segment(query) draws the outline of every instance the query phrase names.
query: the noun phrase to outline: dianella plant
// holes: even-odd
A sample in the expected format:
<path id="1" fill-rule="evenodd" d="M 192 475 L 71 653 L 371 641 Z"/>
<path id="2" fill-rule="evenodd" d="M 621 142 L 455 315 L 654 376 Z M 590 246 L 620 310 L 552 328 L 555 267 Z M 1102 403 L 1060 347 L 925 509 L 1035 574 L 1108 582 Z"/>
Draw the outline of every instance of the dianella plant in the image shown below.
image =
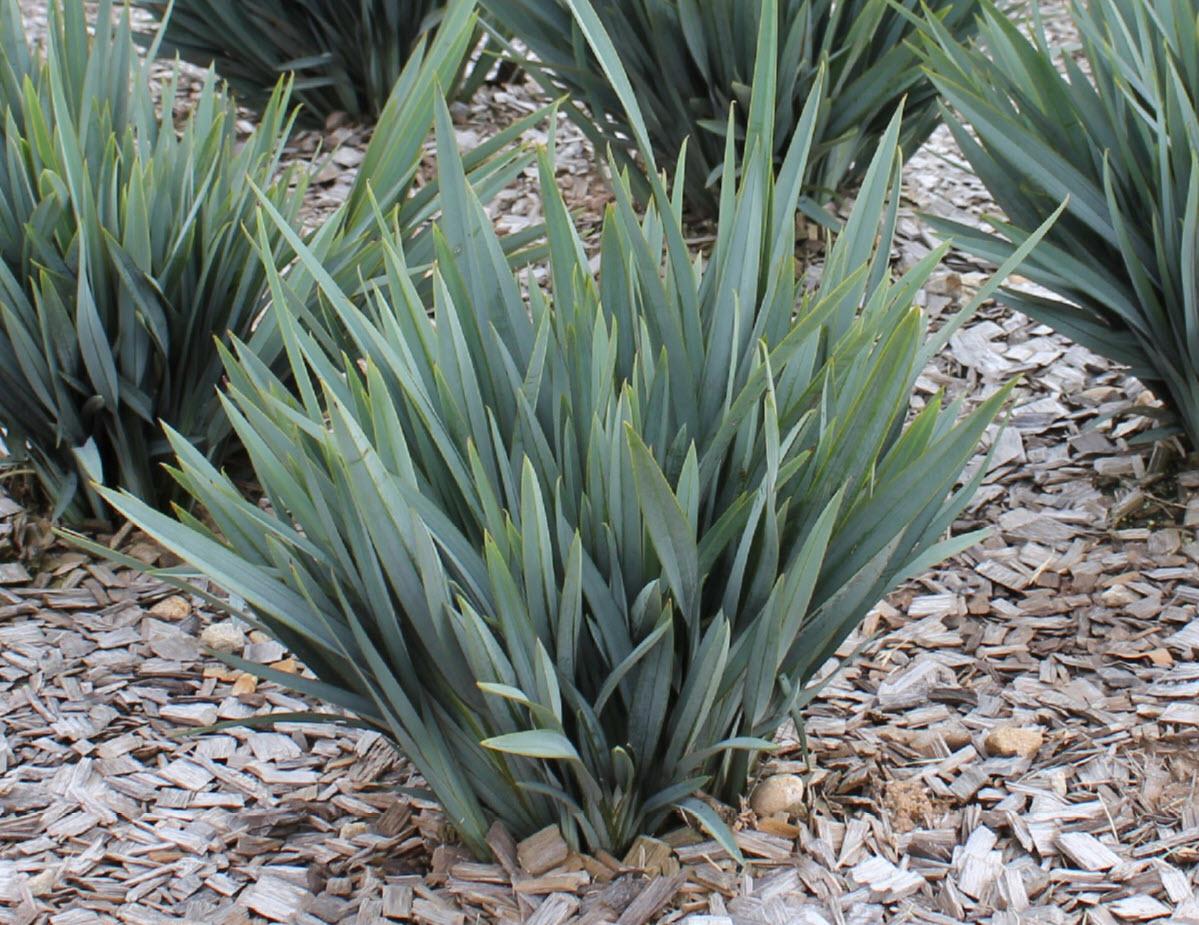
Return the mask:
<path id="1" fill-rule="evenodd" d="M 922 10 L 917 0 L 781 0 L 774 8 L 780 36 L 774 52 L 778 78 L 774 87 L 774 158 L 781 163 L 813 88 L 819 86 L 813 138 L 803 177 L 805 208 L 818 219 L 827 220 L 822 211 L 811 207 L 851 188 L 861 180 L 879 142 L 903 100 L 905 116 L 901 129 L 901 150 L 911 155 L 938 124 L 936 92 L 921 72 L 919 57 L 909 43 L 917 30 L 906 14 Z M 655 156 L 671 168 L 685 145 L 685 185 L 689 210 L 699 216 L 716 217 L 719 205 L 717 178 L 725 162 L 725 136 L 730 122 L 739 145 L 745 140 L 760 23 L 765 4 L 743 0 L 593 0 L 594 10 L 618 51 L 621 66 L 635 94 Z M 519 58 L 552 94 L 570 93 L 567 108 L 601 153 L 612 145 L 625 166 L 633 167 L 634 134 L 607 65 L 594 53 L 574 15 L 575 0 L 482 0 L 483 6 L 533 53 L 534 59 Z M 973 32 L 979 0 L 934 0 L 931 12 L 953 36 L 967 37 Z"/>
<path id="2" fill-rule="evenodd" d="M 938 224 L 962 247 L 997 262 L 1006 259 L 1064 198 L 1067 210 L 1021 271 L 1053 295 L 1006 291 L 1006 301 L 1110 359 L 1127 365 L 1166 406 L 1169 429 L 1182 429 L 1192 449 L 1199 447 L 1199 24 L 1192 0 L 1094 0 L 1069 6 L 1082 43 L 1055 56 L 1037 17 L 1026 35 L 990 3 L 985 4 L 980 47 L 963 46 L 947 31 L 930 22 L 923 42 L 927 71 L 949 107 L 949 122 L 960 147 L 1004 214 L 990 220 L 994 233 L 944 221 Z"/>
<path id="3" fill-rule="evenodd" d="M 427 34 L 439 24 L 447 8 L 446 0 L 189 0 L 135 0 L 165 25 L 161 51 L 207 68 L 212 66 L 242 102 L 253 107 L 266 106 L 279 79 L 292 75 L 294 99 L 302 105 L 301 120 L 318 123 L 339 112 L 355 120 L 373 121 L 380 115 L 391 94 L 392 87 Z M 450 89 L 464 69 L 444 85 Z M 487 67 L 495 58 L 487 58 L 480 66 Z"/>
<path id="4" fill-rule="evenodd" d="M 814 88 L 777 176 L 774 171 L 776 10 L 766 0 L 744 156 L 728 135 L 717 239 L 707 258 L 689 253 L 682 234 L 682 177 L 672 193 L 651 168 L 652 204 L 640 215 L 627 177 L 618 174 L 602 232 L 598 279 L 555 184 L 553 145 L 539 157 L 549 253 L 548 285 L 523 294 L 458 157 L 446 110 L 437 125 L 442 199 L 430 300 L 414 289 L 403 240 L 382 228 L 388 267 L 365 306 L 355 304 L 265 198 L 258 234 L 267 255 L 271 233 L 284 233 L 348 337 L 354 352 L 328 350 L 267 260 L 294 389 L 239 344 L 225 356 L 229 387 L 221 399 L 252 460 L 266 503 L 249 498 L 177 433 L 174 476 L 210 519 L 167 517 L 128 494 L 104 493 L 121 512 L 230 595 L 230 607 L 292 648 L 315 678 L 232 661 L 348 710 L 390 738 L 418 768 L 467 847 L 485 855 L 487 828 L 500 819 L 518 836 L 557 823 L 576 846 L 619 851 L 681 810 L 738 854 L 725 824 L 699 792 L 735 800 L 782 722 L 801 715 L 814 679 L 876 601 L 900 580 L 975 542 L 975 535 L 944 538 L 978 482 L 958 480 L 1006 395 L 1001 389 L 972 411 L 935 399 L 910 416 L 909 395 L 928 359 L 974 307 L 932 336 L 913 299 L 945 251 L 942 247 L 898 280 L 888 273 L 888 249 L 897 219 L 900 117 L 885 132 L 850 219 L 828 255 L 819 287 L 803 292 L 797 282 L 795 220 L 823 88 Z M 648 131 L 610 39 L 590 3 L 579 2 L 579 31 L 613 75 L 642 154 L 654 168 Z"/>
<path id="5" fill-rule="evenodd" d="M 271 365 L 284 349 L 267 308 L 270 272 L 290 266 L 294 257 L 282 230 L 297 231 L 309 168 L 288 168 L 281 163 L 291 124 L 286 83 L 276 88 L 249 138 L 238 138 L 235 108 L 210 72 L 185 118 L 177 124 L 172 113 L 180 98 L 176 72 L 156 102 L 150 95 L 149 62 L 140 61 L 126 12 L 114 26 L 110 0 L 99 2 L 93 39 L 81 4 L 52 2 L 45 55 L 27 45 L 16 0 L 0 0 L 0 117 L 4 122 L 4 157 L 0 162 L 0 424 L 8 462 L 32 470 L 52 502 L 53 513 L 72 521 L 107 517 L 91 482 L 122 486 L 153 504 L 165 504 L 175 489 L 160 467 L 170 450 L 158 423 L 162 420 L 218 462 L 228 450 L 229 426 L 215 395 L 224 370 L 213 341 L 235 335 Z M 394 89 L 346 204 L 304 240 L 349 289 L 383 268 L 375 226 L 382 216 L 406 242 L 415 267 L 432 261 L 434 243 L 425 221 L 439 207 L 437 185 L 414 186 L 439 89 L 463 60 L 477 25 L 469 3 L 455 3 L 430 53 L 416 55 Z M 468 170 L 486 197 L 526 163 L 507 134 L 472 152 Z M 268 204 L 281 220 L 256 241 L 251 233 L 259 201 Z M 314 287 L 301 271 L 287 274 L 289 289 L 318 308 Z"/>
<path id="6" fill-rule="evenodd" d="M 295 221 L 304 188 L 305 175 L 279 169 L 288 126 L 285 90 L 276 92 L 251 138 L 237 146 L 232 108 L 210 77 L 191 115 L 178 128 L 171 119 L 177 84 L 165 86 L 159 116 L 125 15 L 113 28 L 111 2 L 100 2 L 95 39 L 89 39 L 84 5 L 51 3 L 45 57 L 27 45 L 16 0 L 4 0 L 0 13 L 0 108 L 3 112 L 5 156 L 0 168 L 0 418 L 9 455 L 29 461 L 60 513 L 71 519 L 100 515 L 102 507 L 88 486 L 90 479 L 109 479 L 153 500 L 158 495 L 156 465 L 166 448 L 156 422 L 163 417 L 205 449 L 219 442 L 228 428 L 213 411 L 221 364 L 210 340 L 229 328 L 248 335 L 267 278 L 260 257 L 239 227 L 253 215 L 255 183 L 289 223 Z M 275 248 L 281 236 L 274 231 L 268 246 Z"/>

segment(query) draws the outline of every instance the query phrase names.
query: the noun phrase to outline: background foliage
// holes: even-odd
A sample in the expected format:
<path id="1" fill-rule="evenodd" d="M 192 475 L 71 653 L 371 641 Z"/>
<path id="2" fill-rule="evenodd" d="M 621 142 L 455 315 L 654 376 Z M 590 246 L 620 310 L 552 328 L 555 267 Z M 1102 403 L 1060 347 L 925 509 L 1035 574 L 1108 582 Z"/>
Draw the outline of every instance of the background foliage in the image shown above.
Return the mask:
<path id="1" fill-rule="evenodd" d="M 1062 54 L 1062 72 L 1055 67 L 1044 31 L 1034 22 L 1029 39 L 996 7 L 987 2 L 981 38 L 986 51 L 960 44 L 942 28 L 930 27 L 924 43 L 928 72 L 955 115 L 949 123 L 962 150 L 1007 218 L 992 220 L 997 235 L 949 222 L 936 223 L 962 246 L 996 261 L 1006 259 L 1063 199 L 1069 199 L 1063 216 L 1021 271 L 1059 298 L 1007 291 L 1006 301 L 1103 355 L 1125 364 L 1166 403 L 1193 448 L 1199 447 L 1199 247 L 1199 23 L 1192 0 L 1093 0 L 1070 8 L 1082 40 L 1079 54 Z"/>
<path id="2" fill-rule="evenodd" d="M 164 417 L 210 452 L 220 444 L 227 426 L 212 413 L 221 364 L 209 341 L 229 328 L 248 334 L 266 278 L 260 258 L 239 227 L 255 212 L 254 183 L 290 222 L 295 220 L 305 186 L 302 174 L 278 171 L 288 127 L 285 89 L 278 90 L 264 109 L 261 125 L 243 145 L 237 144 L 232 107 L 210 79 L 178 132 L 171 116 L 178 85 L 163 88 L 163 117 L 157 115 L 147 74 L 137 58 L 126 15 L 115 30 L 101 26 L 90 50 L 83 4 L 52 4 L 45 60 L 27 46 L 16 0 L 4 0 L 0 22 L 0 104 L 5 122 L 5 157 L 0 164 L 0 412 L 9 451 L 29 459 L 62 512 L 73 518 L 101 510 L 86 481 L 105 476 L 145 497 L 157 498 L 160 477 L 154 468 L 166 449 L 155 422 Z M 97 22 L 111 22 L 111 3 L 103 0 Z M 273 232 L 267 245 L 274 248 L 281 235 Z"/>
<path id="3" fill-rule="evenodd" d="M 278 80 L 292 73 L 294 99 L 303 106 L 301 119 L 322 124 L 331 114 L 341 112 L 357 120 L 375 120 L 388 100 L 393 86 L 423 37 L 440 22 L 448 3 L 444 0 L 178 0 L 137 0 L 138 4 L 167 22 L 161 50 L 207 68 L 212 65 L 242 103 L 258 108 L 266 104 Z M 460 75 L 454 75 L 445 86 L 451 90 Z M 487 58 L 481 65 L 485 70 L 493 59 Z"/>
<path id="4" fill-rule="evenodd" d="M 906 99 L 900 145 L 905 154 L 913 153 L 938 123 L 935 91 L 920 72 L 918 56 L 908 44 L 916 29 L 901 10 L 920 11 L 919 0 L 783 0 L 776 6 L 779 31 L 774 107 L 776 159 L 781 161 L 804 106 L 823 69 L 814 140 L 803 180 L 806 194 L 821 202 L 859 181 L 900 102 Z M 735 137 L 745 139 L 761 4 L 739 0 L 595 0 L 595 10 L 614 43 L 635 94 L 656 156 L 671 166 L 687 140 L 686 189 L 688 207 L 700 214 L 716 216 L 718 201 L 712 181 L 724 162 L 724 135 L 730 111 L 735 111 Z M 526 63 L 554 95 L 567 91 L 573 99 L 568 108 L 601 152 L 613 143 L 621 154 L 628 152 L 633 133 L 609 75 L 589 46 L 573 16 L 569 0 L 482 0 L 483 6 L 533 52 L 539 64 Z M 932 5 L 953 35 L 971 34 L 979 0 L 943 0 Z"/>
<path id="5" fill-rule="evenodd" d="M 2 0 L 0 7 L 0 108 L 5 126 L 5 156 L 0 163 L 0 420 L 9 455 L 30 464 L 60 513 L 72 521 L 106 514 L 89 481 L 122 486 L 153 503 L 166 503 L 174 486 L 159 467 L 169 450 L 158 423 L 165 421 L 214 461 L 223 458 L 230 429 L 215 398 L 223 367 L 213 341 L 231 334 L 250 344 L 266 364 L 278 361 L 283 346 L 269 312 L 268 264 L 280 270 L 293 260 L 280 227 L 270 226 L 258 242 L 250 236 L 260 192 L 289 230 L 297 229 L 307 174 L 280 164 L 290 125 L 286 87 L 277 87 L 250 137 L 237 137 L 235 110 L 210 74 L 184 121 L 176 125 L 172 110 L 180 97 L 177 74 L 163 88 L 160 107 L 151 96 L 148 63 L 140 63 L 126 13 L 116 27 L 101 26 L 92 42 L 81 3 L 53 4 L 45 59 L 26 45 L 16 0 Z M 417 53 L 393 90 L 346 204 L 305 240 L 351 293 L 383 267 L 375 225 L 383 215 L 398 229 L 417 268 L 431 260 L 433 241 L 423 223 L 440 207 L 436 183 L 413 189 L 438 90 L 457 70 L 475 33 L 470 3 L 455 2 L 429 56 Z M 538 117 L 534 115 L 471 153 L 468 167 L 483 196 L 489 196 L 528 162 L 510 143 Z M 312 295 L 312 283 L 301 271 L 288 274 L 288 286 L 301 299 Z M 111 24 L 111 1 L 101 0 L 95 22 Z"/>

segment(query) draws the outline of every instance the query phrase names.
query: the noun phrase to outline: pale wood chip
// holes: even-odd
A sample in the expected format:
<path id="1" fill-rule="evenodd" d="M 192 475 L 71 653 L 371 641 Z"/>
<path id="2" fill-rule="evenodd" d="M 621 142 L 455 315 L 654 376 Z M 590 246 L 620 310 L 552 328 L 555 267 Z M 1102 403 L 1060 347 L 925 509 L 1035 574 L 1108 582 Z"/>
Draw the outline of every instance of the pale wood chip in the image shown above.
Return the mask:
<path id="1" fill-rule="evenodd" d="M 525 895 L 548 894 L 563 892 L 575 892 L 590 883 L 591 879 L 590 874 L 583 870 L 571 872 L 562 871 L 549 873 L 521 880 L 512 886 L 516 893 Z"/>
<path id="2" fill-rule="evenodd" d="M 670 877 L 662 877 L 651 880 L 629 905 L 624 910 L 617 921 L 617 925 L 643 925 L 655 917 L 658 913 L 676 894 L 684 879 L 684 875 L 680 873 Z"/>
<path id="3" fill-rule="evenodd" d="M 303 909 L 306 901 L 310 896 L 309 891 L 295 883 L 273 876 L 263 876 L 241 894 L 237 902 L 246 908 L 274 922 L 288 922 L 295 918 Z"/>
<path id="4" fill-rule="evenodd" d="M 388 918 L 405 919 L 411 917 L 414 898 L 412 887 L 407 885 L 386 885 L 383 890 L 383 897 L 382 914 Z"/>
<path id="5" fill-rule="evenodd" d="M 205 703 L 166 705 L 158 713 L 165 720 L 187 726 L 205 726 L 215 724 L 218 719 L 218 710 L 215 706 Z"/>
<path id="6" fill-rule="evenodd" d="M 533 875 L 540 875 L 563 863 L 569 855 L 569 848 L 557 826 L 548 826 L 518 843 L 517 848 L 517 857 L 521 868 L 527 873 Z"/>
<path id="7" fill-rule="evenodd" d="M 1170 907 L 1149 895 L 1137 894 L 1107 904 L 1107 910 L 1122 919 L 1133 921 L 1145 921 L 1170 915 L 1171 911 Z"/>
<path id="8" fill-rule="evenodd" d="M 1105 871 L 1121 863 L 1120 857 L 1093 835 L 1085 832 L 1066 832 L 1057 835 L 1057 844 L 1068 857 L 1087 871 Z"/>
<path id="9" fill-rule="evenodd" d="M 186 759 L 180 758 L 158 769 L 156 773 L 161 777 L 188 790 L 198 791 L 205 787 L 215 776 L 202 767 Z"/>
<path id="10" fill-rule="evenodd" d="M 533 915 L 526 920 L 526 925 L 562 925 L 579 909 L 579 900 L 568 893 L 553 893 L 544 900 Z"/>
<path id="11" fill-rule="evenodd" d="M 854 866 L 850 872 L 851 879 L 860 886 L 867 888 L 876 901 L 891 902 L 897 901 L 918 892 L 927 882 L 924 877 L 910 870 L 903 870 L 880 855 L 874 855 Z"/>

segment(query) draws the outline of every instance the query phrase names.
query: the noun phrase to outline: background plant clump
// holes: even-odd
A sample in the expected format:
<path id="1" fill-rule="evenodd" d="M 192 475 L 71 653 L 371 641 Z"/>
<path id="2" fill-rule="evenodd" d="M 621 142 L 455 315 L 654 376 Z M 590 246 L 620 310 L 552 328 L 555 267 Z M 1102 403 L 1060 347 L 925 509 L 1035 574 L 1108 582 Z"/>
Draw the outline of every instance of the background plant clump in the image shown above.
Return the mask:
<path id="1" fill-rule="evenodd" d="M 1005 301 L 1097 352 L 1126 366 L 1167 405 L 1169 429 L 1181 429 L 1192 449 L 1199 448 L 1199 22 L 1193 0 L 1094 0 L 1069 6 L 1082 42 L 1076 53 L 1063 53 L 1057 68 L 1041 23 L 1035 18 L 1027 36 L 991 2 L 983 5 L 982 47 L 964 45 L 932 21 L 923 26 L 925 67 L 945 101 L 949 125 L 957 143 L 1005 216 L 992 219 L 993 235 L 962 224 L 935 222 L 962 247 L 997 262 L 1008 257 L 1064 198 L 1069 200 L 1065 213 L 1025 264 L 1022 273 L 1051 291 L 1053 297 L 1006 290 Z"/>
<path id="2" fill-rule="evenodd" d="M 938 124 L 937 94 L 920 69 L 920 60 L 910 41 L 918 30 L 903 10 L 921 12 L 918 0 L 913 0 L 784 0 L 777 4 L 779 39 L 775 53 L 778 78 L 772 104 L 777 128 L 773 154 L 780 163 L 814 86 L 820 86 L 813 143 L 803 178 L 805 210 L 822 221 L 828 220 L 813 204 L 823 203 L 859 183 L 878 144 L 901 102 L 906 100 L 899 147 L 913 154 Z M 714 182 L 725 162 L 725 135 L 730 112 L 738 144 L 745 140 L 762 4 L 740 0 L 596 0 L 594 8 L 616 47 L 643 116 L 656 159 L 672 168 L 685 146 L 686 202 L 694 214 L 714 218 L 718 211 L 718 186 Z M 485 8 L 532 51 L 536 61 L 521 60 L 552 94 L 569 93 L 568 109 L 601 152 L 613 144 L 627 166 L 633 134 L 609 72 L 589 46 L 567 0 L 481 0 Z M 974 31 L 979 0 L 943 0 L 929 5 L 952 35 L 966 37 Z"/>
<path id="3" fill-rule="evenodd" d="M 165 24 L 161 51 L 205 67 L 213 66 L 242 103 L 259 108 L 266 104 L 277 82 L 285 75 L 293 75 L 293 98 L 302 105 L 301 120 L 319 125 L 337 112 L 357 121 L 373 121 L 381 114 L 393 87 L 414 51 L 443 18 L 448 0 L 180 0 L 136 0 Z M 489 57 L 475 69 L 468 68 L 464 59 L 445 85 L 450 90 L 466 77 L 477 82 L 494 59 Z"/>
<path id="4" fill-rule="evenodd" d="M 173 80 L 162 89 L 161 117 L 151 96 L 147 70 L 137 56 L 126 13 L 116 28 L 100 27 L 90 48 L 83 4 L 52 5 L 45 58 L 27 45 L 16 0 L 4 0 L 0 13 L 0 101 L 5 127 L 5 157 L 0 164 L 0 414 L 9 453 L 28 458 L 61 513 L 72 519 L 102 511 L 87 482 L 110 480 L 151 499 L 158 498 L 160 478 L 155 469 L 166 448 L 156 424 L 163 417 L 206 451 L 216 451 L 226 428 L 212 412 L 220 365 L 210 339 L 232 328 L 248 336 L 266 276 L 259 254 L 240 229 L 255 213 L 255 184 L 290 223 L 295 221 L 304 193 L 304 174 L 278 169 L 289 125 L 284 87 L 274 92 L 253 135 L 238 145 L 233 108 L 211 76 L 178 131 L 171 115 L 179 87 Z M 97 23 L 110 23 L 111 0 L 101 0 Z M 273 230 L 267 240 L 272 249 L 281 236 Z"/>
<path id="5" fill-rule="evenodd" d="M 277 86 L 251 135 L 238 138 L 234 105 L 210 71 L 185 117 L 177 124 L 173 108 L 181 100 L 178 69 L 172 69 L 157 101 L 151 95 L 152 54 L 140 60 L 126 11 L 113 27 L 111 0 L 100 0 L 93 40 L 81 4 L 52 2 L 45 56 L 26 42 L 16 0 L 0 0 L 0 114 L 5 126 L 5 156 L 0 162 L 0 421 L 9 464 L 29 466 L 52 503 L 55 518 L 106 520 L 109 513 L 91 483 L 122 487 L 161 507 L 174 497 L 174 484 L 160 469 L 170 450 L 159 424 L 165 421 L 208 458 L 220 463 L 236 446 L 215 394 L 224 372 L 215 341 L 237 337 L 267 365 L 278 365 L 284 348 L 269 308 L 271 275 L 294 260 L 282 229 L 297 233 L 310 165 L 284 166 L 282 159 L 292 123 L 286 81 Z M 304 239 L 352 293 L 383 268 L 375 226 L 382 221 L 399 230 L 415 267 L 433 259 L 433 239 L 424 224 L 440 207 L 436 183 L 414 186 L 437 95 L 463 62 L 478 27 L 471 3 L 454 1 L 428 53 L 418 52 L 395 84 L 346 203 Z M 542 116 L 535 113 L 469 153 L 467 168 L 485 199 L 508 183 L 530 160 L 511 141 Z M 287 273 L 289 291 L 320 312 L 316 290 L 302 270 Z M 259 225 L 255 215 L 265 203 L 281 221 Z M 535 229 L 502 245 L 517 252 Z"/>

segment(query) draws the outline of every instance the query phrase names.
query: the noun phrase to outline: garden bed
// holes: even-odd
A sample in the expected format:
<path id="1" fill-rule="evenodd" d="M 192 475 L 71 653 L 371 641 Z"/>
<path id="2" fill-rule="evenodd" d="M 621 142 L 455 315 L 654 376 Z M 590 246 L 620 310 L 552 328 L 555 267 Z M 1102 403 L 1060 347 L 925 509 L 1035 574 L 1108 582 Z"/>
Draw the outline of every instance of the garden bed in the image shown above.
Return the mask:
<path id="1" fill-rule="evenodd" d="M 528 920 L 540 925 L 691 920 L 696 925 L 752 923 L 1199 921 L 1199 541 L 1199 476 L 1166 447 L 1134 445 L 1148 419 L 1109 416 L 1121 404 L 1146 400 L 1140 385 L 1100 358 L 1019 315 L 991 306 L 965 327 L 917 385 L 917 404 L 941 389 L 976 402 L 1016 374 L 1022 377 L 988 475 L 959 527 L 994 526 L 990 540 L 891 595 L 841 651 L 865 647 L 807 710 L 806 755 L 792 729 L 765 773 L 801 773 L 807 785 L 798 813 L 761 817 L 746 806 L 727 809 L 750 865 L 741 870 L 713 843 L 682 826 L 663 841 L 641 839 L 624 858 L 575 856 L 553 832 L 520 844 L 493 830 L 494 863 L 479 864 L 454 845 L 438 807 L 399 789 L 421 784 L 378 734 L 308 722 L 180 736 L 188 728 L 275 712 L 326 709 L 225 666 L 201 650 L 208 643 L 288 671 L 302 670 L 278 643 L 244 631 L 153 579 L 106 564 L 56 542 L 36 516 L 0 494 L 0 917 L 12 922 L 325 922 L 413 921 L 435 925 Z M 943 130 L 908 164 L 898 263 L 905 267 L 926 254 L 933 239 L 915 213 L 975 216 L 988 205 L 984 189 L 955 163 L 955 151 Z M 559 178 L 585 226 L 596 231 L 606 189 L 576 131 L 560 124 Z M 454 111 L 465 146 L 535 106 L 528 86 L 493 89 Z M 338 201 L 362 140 L 360 132 L 334 127 L 327 142 L 341 146 L 312 190 L 314 212 Z M 933 317 L 962 303 L 986 271 L 954 255 L 923 296 Z M 492 210 L 498 223 L 513 229 L 537 217 L 532 181 L 521 181 Z M 162 561 L 159 549 L 126 529 L 103 540 L 145 561 Z M 295 153 L 311 152 L 319 139 L 308 135 Z"/>

